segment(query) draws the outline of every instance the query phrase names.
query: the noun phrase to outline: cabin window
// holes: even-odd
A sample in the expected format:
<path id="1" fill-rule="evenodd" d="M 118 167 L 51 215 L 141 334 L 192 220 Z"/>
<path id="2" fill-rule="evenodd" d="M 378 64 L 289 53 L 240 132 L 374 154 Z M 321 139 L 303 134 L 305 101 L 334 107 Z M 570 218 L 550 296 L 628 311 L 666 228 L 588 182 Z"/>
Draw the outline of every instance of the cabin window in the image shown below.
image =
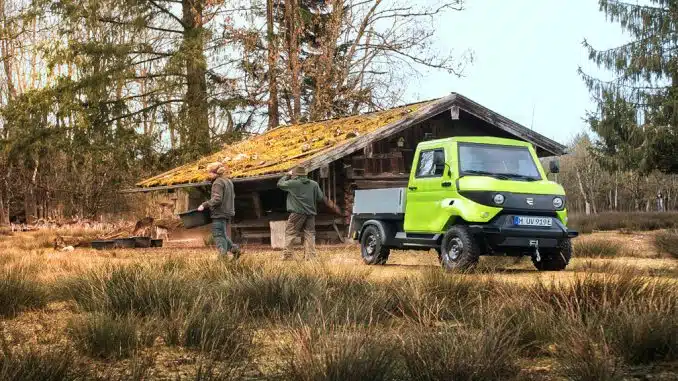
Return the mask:
<path id="1" fill-rule="evenodd" d="M 444 172 L 445 154 L 443 149 L 435 149 L 433 150 L 423 150 L 420 154 L 417 168 L 416 177 L 441 177 Z"/>

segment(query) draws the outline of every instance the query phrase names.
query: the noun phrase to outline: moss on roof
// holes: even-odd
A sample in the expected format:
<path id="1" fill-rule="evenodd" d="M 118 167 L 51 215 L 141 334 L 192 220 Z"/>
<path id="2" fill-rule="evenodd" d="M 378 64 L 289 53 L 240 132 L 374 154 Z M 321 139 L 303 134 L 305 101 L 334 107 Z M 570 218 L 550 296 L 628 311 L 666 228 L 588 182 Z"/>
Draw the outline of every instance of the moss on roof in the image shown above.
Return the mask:
<path id="1" fill-rule="evenodd" d="M 208 180 L 204 169 L 209 162 L 222 161 L 228 169 L 231 178 L 241 178 L 286 172 L 314 157 L 323 155 L 326 151 L 349 143 L 353 140 L 399 120 L 433 101 L 420 103 L 368 114 L 296 125 L 282 126 L 229 146 L 218 152 L 138 183 L 138 187 L 149 187 L 202 182 Z"/>

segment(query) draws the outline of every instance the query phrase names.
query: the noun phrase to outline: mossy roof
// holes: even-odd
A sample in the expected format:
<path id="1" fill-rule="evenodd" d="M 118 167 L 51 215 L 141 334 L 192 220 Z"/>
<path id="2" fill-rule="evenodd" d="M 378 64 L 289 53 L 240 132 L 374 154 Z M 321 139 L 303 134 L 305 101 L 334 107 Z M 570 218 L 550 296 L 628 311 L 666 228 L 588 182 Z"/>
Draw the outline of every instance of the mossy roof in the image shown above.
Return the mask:
<path id="1" fill-rule="evenodd" d="M 372 113 L 310 123 L 282 126 L 234 144 L 226 146 L 220 151 L 190 163 L 137 183 L 137 187 L 152 187 L 204 182 L 208 180 L 205 170 L 207 164 L 217 161 L 223 162 L 229 171 L 229 177 L 235 179 L 283 173 L 330 150 L 345 145 L 358 138 L 404 118 L 411 113 L 437 100 L 433 100 Z"/>

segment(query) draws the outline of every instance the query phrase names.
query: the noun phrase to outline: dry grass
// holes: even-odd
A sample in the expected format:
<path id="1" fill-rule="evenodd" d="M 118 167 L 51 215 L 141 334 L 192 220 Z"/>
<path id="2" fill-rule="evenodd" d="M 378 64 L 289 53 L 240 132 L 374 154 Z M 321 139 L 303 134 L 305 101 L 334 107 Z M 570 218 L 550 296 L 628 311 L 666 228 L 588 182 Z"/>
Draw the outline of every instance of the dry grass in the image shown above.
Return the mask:
<path id="1" fill-rule="evenodd" d="M 47 291 L 44 285 L 32 279 L 35 271 L 25 266 L 18 265 L 2 268 L 0 268 L 0 317 L 11 317 L 15 316 L 23 311 L 33 309 L 44 307 L 48 301 L 48 296 Z"/>
<path id="2" fill-rule="evenodd" d="M 652 212 L 647 213 L 643 212 L 628 213 L 618 212 L 606 212 L 595 215 L 571 215 L 569 220 L 568 225 L 582 233 L 590 233 L 594 231 L 648 231 L 664 229 L 678 228 L 678 212 L 666 212 L 662 213 Z"/>
<path id="3" fill-rule="evenodd" d="M 657 233 L 654 237 L 654 244 L 658 251 L 661 253 L 670 255 L 673 259 L 678 259 L 678 230 L 669 230 Z"/>
<path id="4" fill-rule="evenodd" d="M 611 258 L 621 256 L 622 248 L 614 242 L 602 239 L 591 239 L 587 240 L 576 240 L 574 243 L 574 256 L 581 258 Z"/>
<path id="5" fill-rule="evenodd" d="M 398 380 L 458 380 L 525 379 L 525 364 L 548 363 L 549 375 L 582 380 L 617 380 L 635 366 L 678 365 L 678 273 L 672 260 L 597 255 L 592 259 L 574 259 L 570 271 L 544 275 L 533 270 L 529 261 L 483 259 L 482 269 L 466 274 L 446 274 L 436 264 L 435 254 L 393 253 L 393 265 L 378 267 L 359 266 L 356 249 L 322 248 L 320 263 L 280 263 L 275 252 L 250 252 L 238 263 L 217 260 L 211 250 L 176 249 L 100 252 L 85 249 L 66 254 L 49 251 L 13 249 L 0 265 L 0 271 L 13 272 L 24 290 L 40 290 L 43 302 L 13 309 L 12 318 L 2 322 L 5 352 L 0 373 L 23 376 L 28 369 L 45 369 L 40 377 L 55 373 L 68 379 L 151 379 L 155 378 L 208 380 L 235 379 L 343 380 L 351 379 Z M 76 353 L 49 350 L 63 345 L 77 349 Z M 68 364 L 68 373 L 59 373 L 61 364 Z M 36 348 L 25 348 L 30 341 Z"/>

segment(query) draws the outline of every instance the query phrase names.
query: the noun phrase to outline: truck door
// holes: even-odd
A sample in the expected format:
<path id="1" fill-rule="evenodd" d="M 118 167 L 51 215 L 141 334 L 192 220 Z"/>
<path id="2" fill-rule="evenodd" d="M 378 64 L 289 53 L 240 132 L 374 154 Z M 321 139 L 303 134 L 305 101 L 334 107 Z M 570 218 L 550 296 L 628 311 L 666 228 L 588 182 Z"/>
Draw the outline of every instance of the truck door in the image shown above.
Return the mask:
<path id="1" fill-rule="evenodd" d="M 418 150 L 408 184 L 406 209 L 404 226 L 405 232 L 420 233 L 434 233 L 441 229 L 436 219 L 436 215 L 442 215 L 440 211 L 442 198 L 448 197 L 449 192 L 453 190 L 454 185 L 449 176 L 450 166 L 444 165 L 451 162 L 451 150 L 447 147 L 441 146 L 432 148 L 425 147 Z"/>

